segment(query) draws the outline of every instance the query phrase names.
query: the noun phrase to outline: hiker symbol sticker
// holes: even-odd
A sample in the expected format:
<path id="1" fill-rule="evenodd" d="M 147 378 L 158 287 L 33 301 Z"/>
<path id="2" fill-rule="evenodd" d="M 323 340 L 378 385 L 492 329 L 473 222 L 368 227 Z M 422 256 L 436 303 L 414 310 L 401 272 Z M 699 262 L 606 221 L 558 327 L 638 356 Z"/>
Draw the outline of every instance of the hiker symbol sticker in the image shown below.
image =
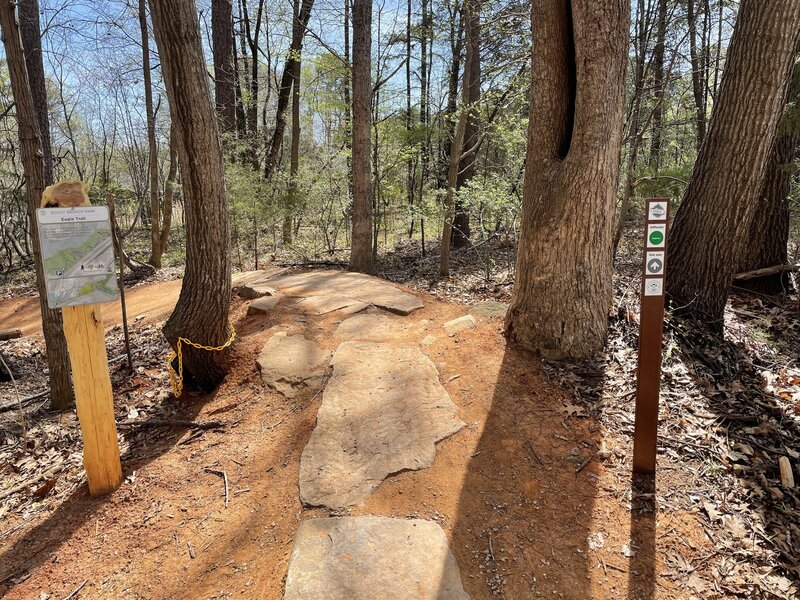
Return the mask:
<path id="1" fill-rule="evenodd" d="M 649 279 L 649 278 L 645 280 L 644 293 L 645 296 L 659 296 L 663 295 L 663 279 L 658 278 Z"/>

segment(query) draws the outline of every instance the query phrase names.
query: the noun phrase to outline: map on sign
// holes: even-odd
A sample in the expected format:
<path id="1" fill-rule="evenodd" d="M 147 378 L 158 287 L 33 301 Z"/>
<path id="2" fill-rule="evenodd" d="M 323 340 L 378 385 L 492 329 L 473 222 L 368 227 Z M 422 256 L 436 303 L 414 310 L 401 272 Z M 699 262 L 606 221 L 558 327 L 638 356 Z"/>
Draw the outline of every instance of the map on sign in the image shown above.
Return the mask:
<path id="1" fill-rule="evenodd" d="M 115 267 L 111 226 L 107 207 L 87 207 L 37 209 L 37 218 L 47 294 L 48 306 L 53 309 L 69 306 L 107 302 L 117 300 L 118 294 L 115 273 Z"/>

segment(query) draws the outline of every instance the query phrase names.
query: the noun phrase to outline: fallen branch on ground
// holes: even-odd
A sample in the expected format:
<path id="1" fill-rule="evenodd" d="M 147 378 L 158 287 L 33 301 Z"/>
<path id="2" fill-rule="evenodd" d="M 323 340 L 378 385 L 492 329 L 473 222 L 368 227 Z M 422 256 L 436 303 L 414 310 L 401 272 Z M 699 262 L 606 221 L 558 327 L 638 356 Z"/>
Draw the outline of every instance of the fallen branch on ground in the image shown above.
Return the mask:
<path id="1" fill-rule="evenodd" d="M 734 275 L 733 280 L 738 281 L 755 279 L 785 272 L 800 272 L 800 265 L 795 265 L 783 264 L 740 273 Z"/>
<path id="2" fill-rule="evenodd" d="M 199 422 L 186 420 L 172 419 L 150 419 L 142 421 L 130 420 L 119 422 L 116 426 L 121 429 L 129 429 L 135 427 L 158 427 L 165 426 L 184 427 L 199 430 L 204 430 L 215 429 L 224 427 L 223 423 L 219 421 L 213 421 Z"/>

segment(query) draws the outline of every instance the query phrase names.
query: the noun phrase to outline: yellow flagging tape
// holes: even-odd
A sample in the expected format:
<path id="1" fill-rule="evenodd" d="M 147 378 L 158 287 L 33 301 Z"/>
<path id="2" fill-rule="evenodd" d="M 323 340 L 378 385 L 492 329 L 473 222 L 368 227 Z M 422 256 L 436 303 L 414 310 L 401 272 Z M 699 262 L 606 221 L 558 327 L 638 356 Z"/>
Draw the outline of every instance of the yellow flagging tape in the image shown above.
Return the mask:
<path id="1" fill-rule="evenodd" d="M 177 352 L 170 353 L 167 360 L 171 384 L 173 393 L 176 398 L 182 396 L 183 386 L 182 344 L 186 344 L 195 348 L 208 351 L 222 351 L 231 345 L 236 337 L 236 333 L 230 322 L 228 325 L 230 331 L 230 335 L 227 341 L 221 346 L 208 346 L 194 342 L 184 337 L 179 337 L 177 341 L 176 348 Z M 172 361 L 178 356 L 178 369 L 176 373 L 172 366 Z"/>

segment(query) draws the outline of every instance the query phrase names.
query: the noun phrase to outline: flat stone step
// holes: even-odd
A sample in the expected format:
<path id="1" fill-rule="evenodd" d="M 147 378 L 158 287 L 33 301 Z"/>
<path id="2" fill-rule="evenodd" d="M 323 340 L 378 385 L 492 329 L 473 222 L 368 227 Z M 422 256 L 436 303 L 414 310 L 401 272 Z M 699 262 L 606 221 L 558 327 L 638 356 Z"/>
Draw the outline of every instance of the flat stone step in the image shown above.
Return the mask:
<path id="1" fill-rule="evenodd" d="M 343 320 L 334 332 L 334 338 L 350 341 L 368 341 L 381 342 L 398 340 L 405 336 L 411 329 L 410 324 L 397 317 L 381 314 L 359 314 Z"/>
<path id="2" fill-rule="evenodd" d="M 367 499 L 386 477 L 404 470 L 417 470 L 431 466 L 435 456 L 435 443 L 455 433 L 466 425 L 457 417 L 458 409 L 440 383 L 438 372 L 433 362 L 417 348 L 400 347 L 383 343 L 348 341 L 339 346 L 332 359 L 333 373 L 325 388 L 316 426 L 301 456 L 299 488 L 301 499 L 306 505 L 340 509 L 358 504 Z"/>
<path id="3" fill-rule="evenodd" d="M 283 600 L 469 600 L 469 595 L 464 591 L 457 563 L 448 546 L 446 535 L 439 525 L 433 522 L 417 519 L 408 520 L 382 517 L 366 516 L 360 517 L 324 518 L 304 521 L 299 526 L 290 560 Z"/>
<path id="4" fill-rule="evenodd" d="M 332 352 L 323 349 L 314 342 L 299 334 L 290 336 L 282 331 L 272 336 L 266 343 L 257 359 L 263 382 L 288 398 L 293 398 L 305 389 L 319 385 L 324 378 Z"/>
<path id="5" fill-rule="evenodd" d="M 406 315 L 423 307 L 424 303 L 417 297 L 384 280 L 362 274 L 337 271 L 313 271 L 272 277 L 259 283 L 276 288 L 287 295 L 297 297 L 305 297 L 327 295 L 339 295 L 369 304 L 397 314 Z"/>

